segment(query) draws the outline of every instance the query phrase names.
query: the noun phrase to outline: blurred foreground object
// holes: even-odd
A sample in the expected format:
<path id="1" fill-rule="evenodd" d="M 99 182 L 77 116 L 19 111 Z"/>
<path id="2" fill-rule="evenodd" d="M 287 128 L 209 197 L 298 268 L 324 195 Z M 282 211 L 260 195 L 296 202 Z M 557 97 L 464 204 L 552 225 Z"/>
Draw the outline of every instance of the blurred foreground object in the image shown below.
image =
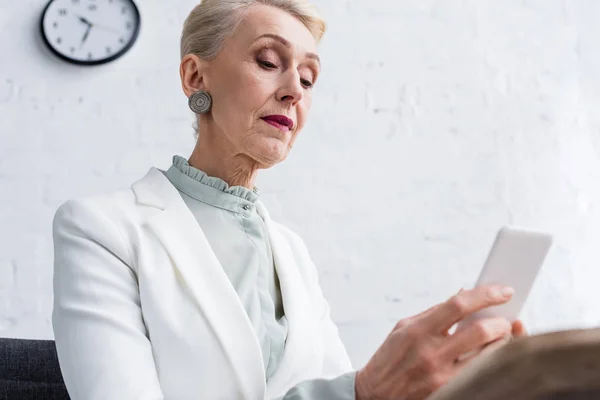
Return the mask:
<path id="1" fill-rule="evenodd" d="M 496 350 L 475 359 L 450 382 L 432 395 L 427 400 L 548 400 L 600 400 L 600 329 L 586 329 L 555 332 L 519 338 Z"/>

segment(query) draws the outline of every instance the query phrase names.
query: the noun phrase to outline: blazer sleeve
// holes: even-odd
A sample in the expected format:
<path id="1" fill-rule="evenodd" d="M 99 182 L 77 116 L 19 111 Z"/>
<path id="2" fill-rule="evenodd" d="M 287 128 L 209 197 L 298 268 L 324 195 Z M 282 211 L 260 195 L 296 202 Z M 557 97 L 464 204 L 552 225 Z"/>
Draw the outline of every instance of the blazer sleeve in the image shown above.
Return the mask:
<path id="1" fill-rule="evenodd" d="M 53 223 L 54 257 L 54 305 L 52 319 L 58 356 L 63 377 L 70 396 L 72 400 L 129 399 L 163 399 L 154 362 L 150 343 L 143 320 L 136 275 L 132 267 L 132 258 L 126 242 L 113 222 L 88 200 L 71 200 L 62 205 L 56 213 Z"/>
<path id="2" fill-rule="evenodd" d="M 349 372 L 332 379 L 317 379 L 305 381 L 293 387 L 282 397 L 274 400 L 320 400 L 324 399 L 331 400 L 356 400 L 355 385 L 355 380 L 356 372 Z"/>

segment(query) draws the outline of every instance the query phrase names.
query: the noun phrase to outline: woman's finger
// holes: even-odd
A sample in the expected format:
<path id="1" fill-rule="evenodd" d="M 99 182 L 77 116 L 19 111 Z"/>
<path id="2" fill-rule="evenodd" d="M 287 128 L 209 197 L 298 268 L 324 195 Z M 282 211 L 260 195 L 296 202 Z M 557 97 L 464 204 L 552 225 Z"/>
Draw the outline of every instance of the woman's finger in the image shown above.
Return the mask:
<path id="1" fill-rule="evenodd" d="M 522 321 L 518 320 L 512 323 L 512 335 L 515 337 L 520 337 L 527 336 L 529 335 Z"/>
<path id="2" fill-rule="evenodd" d="M 446 304 L 444 303 L 439 303 L 425 310 L 406 319 L 406 321 L 416 322 L 422 320 L 427 319 L 431 316 L 430 315 L 436 312 Z M 462 287 L 457 293 L 457 295 L 464 291 Z"/>
<path id="3" fill-rule="evenodd" d="M 486 318 L 471 323 L 463 329 L 448 337 L 443 346 L 442 352 L 447 360 L 454 360 L 463 354 L 479 349 L 504 337 L 511 334 L 511 323 L 504 318 Z"/>
<path id="4" fill-rule="evenodd" d="M 465 354 L 463 354 L 456 359 L 455 365 L 460 368 L 475 358 L 487 354 L 491 353 L 499 349 L 509 343 L 512 339 L 512 335 L 506 335 L 501 338 L 487 345 L 482 348 L 477 349 Z"/>
<path id="5" fill-rule="evenodd" d="M 477 287 L 471 290 L 462 291 L 452 297 L 438 307 L 426 317 L 427 331 L 440 333 L 446 332 L 456 323 L 475 312 L 491 306 L 502 304 L 510 300 L 512 296 L 513 291 L 509 288 L 499 285 Z"/>

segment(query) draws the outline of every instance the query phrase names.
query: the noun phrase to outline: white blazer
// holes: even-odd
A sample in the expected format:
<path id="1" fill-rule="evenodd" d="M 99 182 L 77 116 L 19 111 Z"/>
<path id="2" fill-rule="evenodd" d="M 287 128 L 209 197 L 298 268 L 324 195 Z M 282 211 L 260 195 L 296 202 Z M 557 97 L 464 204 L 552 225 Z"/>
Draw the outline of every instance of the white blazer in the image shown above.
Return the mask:
<path id="1" fill-rule="evenodd" d="M 320 288 L 316 269 L 302 240 L 288 229 L 272 221 L 263 205 L 258 201 L 256 210 L 265 219 L 273 249 L 276 269 L 279 276 L 285 313 L 289 323 L 289 333 L 279 368 L 266 385 L 260 346 L 244 308 L 198 224 L 178 193 L 159 169 L 151 168 L 147 174 L 129 188 L 98 196 L 68 201 L 57 210 L 53 226 L 55 253 L 53 326 L 60 365 L 68 391 L 74 400 L 117 399 L 272 399 L 283 395 L 288 389 L 305 380 L 317 378 L 331 378 L 353 370 Z"/>

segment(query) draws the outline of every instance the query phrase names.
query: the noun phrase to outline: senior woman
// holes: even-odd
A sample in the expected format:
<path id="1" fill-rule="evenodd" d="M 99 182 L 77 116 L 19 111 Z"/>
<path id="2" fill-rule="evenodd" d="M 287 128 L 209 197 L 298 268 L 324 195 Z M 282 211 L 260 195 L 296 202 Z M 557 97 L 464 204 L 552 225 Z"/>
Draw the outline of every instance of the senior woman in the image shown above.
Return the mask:
<path id="1" fill-rule="evenodd" d="M 127 189 L 65 202 L 54 218 L 55 261 L 53 326 L 60 364 L 69 393 L 74 400 L 115 399 L 423 399 L 457 373 L 466 363 L 487 345 L 524 332 L 521 322 L 485 318 L 449 335 L 449 328 L 472 312 L 508 301 L 512 293 L 495 286 L 460 292 L 447 301 L 416 316 L 400 321 L 364 368 L 354 371 L 331 317 L 329 307 L 320 290 L 317 271 L 302 240 L 290 230 L 271 220 L 254 184 L 258 170 L 271 167 L 284 160 L 307 119 L 313 89 L 321 68 L 316 49 L 326 25 L 305 0 L 205 0 L 192 11 L 184 25 L 181 43 L 180 79 L 191 109 L 197 114 L 198 140 L 189 159 L 175 155 L 172 166 L 165 171 L 154 168 Z"/>

